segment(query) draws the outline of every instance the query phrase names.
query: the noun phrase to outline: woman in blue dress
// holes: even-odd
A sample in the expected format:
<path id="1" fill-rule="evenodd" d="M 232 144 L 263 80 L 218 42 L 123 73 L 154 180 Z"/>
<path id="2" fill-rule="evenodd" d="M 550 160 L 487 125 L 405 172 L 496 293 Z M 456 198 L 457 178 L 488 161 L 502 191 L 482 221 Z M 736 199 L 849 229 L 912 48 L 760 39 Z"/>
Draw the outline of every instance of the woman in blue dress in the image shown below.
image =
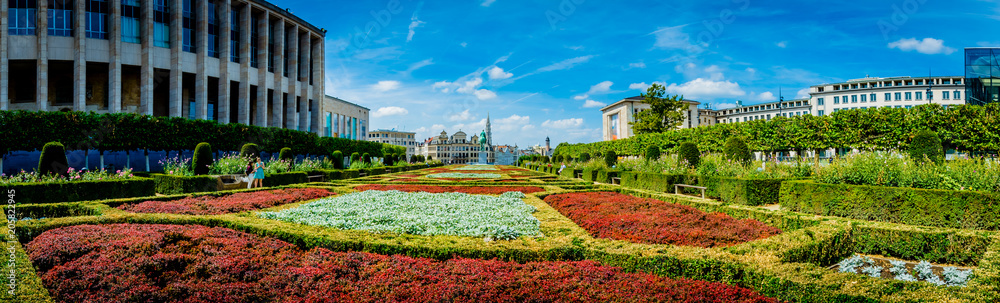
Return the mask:
<path id="1" fill-rule="evenodd" d="M 265 178 L 264 171 L 264 163 L 259 157 L 255 160 L 257 160 L 254 179 L 255 185 L 256 183 L 255 187 L 263 187 L 263 179 Z"/>

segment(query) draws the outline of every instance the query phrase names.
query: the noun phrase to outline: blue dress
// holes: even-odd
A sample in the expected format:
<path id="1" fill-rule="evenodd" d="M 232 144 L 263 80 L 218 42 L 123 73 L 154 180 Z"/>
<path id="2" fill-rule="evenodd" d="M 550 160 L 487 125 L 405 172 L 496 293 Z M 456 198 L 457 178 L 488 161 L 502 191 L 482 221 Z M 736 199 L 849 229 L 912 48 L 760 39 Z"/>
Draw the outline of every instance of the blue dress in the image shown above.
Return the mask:
<path id="1" fill-rule="evenodd" d="M 257 179 L 263 179 L 265 178 L 264 174 L 264 170 L 262 166 L 258 166 L 260 167 L 257 167 L 254 178 Z"/>

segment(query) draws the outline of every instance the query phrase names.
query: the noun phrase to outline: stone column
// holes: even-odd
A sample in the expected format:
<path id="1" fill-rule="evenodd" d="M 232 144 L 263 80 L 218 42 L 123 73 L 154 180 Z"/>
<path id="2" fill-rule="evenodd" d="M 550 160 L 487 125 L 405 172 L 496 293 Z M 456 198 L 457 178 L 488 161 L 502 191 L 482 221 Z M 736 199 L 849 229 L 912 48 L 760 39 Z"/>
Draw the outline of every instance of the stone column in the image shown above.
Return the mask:
<path id="1" fill-rule="evenodd" d="M 299 120 L 300 129 L 304 131 L 310 131 L 310 126 L 316 123 L 316 119 L 310 120 L 310 101 L 313 97 L 310 93 L 310 86 L 309 79 L 310 75 L 311 51 L 311 34 L 308 30 L 300 35 L 299 44 L 299 69 L 298 78 L 300 89 L 299 93 L 305 105 L 300 113 Z M 314 112 L 316 108 L 312 108 Z"/>
<path id="2" fill-rule="evenodd" d="M 154 11 L 152 2 L 148 1 L 144 1 L 141 5 L 142 12 L 141 31 L 143 33 L 141 39 L 141 57 L 140 88 L 140 114 L 153 116 L 154 112 L 153 108 L 154 102 L 154 89 L 155 85 L 152 52 L 154 45 L 154 21 L 153 17 Z"/>
<path id="3" fill-rule="evenodd" d="M 283 121 L 285 120 L 283 114 L 284 102 L 286 102 L 284 98 L 284 87 L 283 83 L 284 75 L 284 53 L 285 31 L 285 21 L 279 15 L 274 26 L 274 51 L 272 54 L 274 63 L 273 74 L 273 103 L 271 120 L 269 126 L 280 128 L 284 126 Z"/>
<path id="4" fill-rule="evenodd" d="M 75 33 L 73 37 L 75 49 L 73 67 L 74 80 L 73 87 L 73 109 L 76 111 L 86 111 L 86 84 L 87 78 L 86 61 L 85 52 L 86 54 L 85 19 L 85 1 L 75 1 L 73 26 Z M 110 105 L 108 110 L 111 110 Z"/>
<path id="5" fill-rule="evenodd" d="M 193 9 L 195 15 L 196 25 L 194 36 L 195 42 L 197 62 L 195 78 L 195 99 L 196 109 L 191 109 L 196 111 L 196 119 L 204 120 L 208 120 L 208 98 L 207 93 L 208 85 L 206 61 L 208 54 L 208 0 L 194 0 Z"/>
<path id="6" fill-rule="evenodd" d="M 287 77 L 288 93 L 287 112 L 285 128 L 295 130 L 300 130 L 299 112 L 306 110 L 300 107 L 301 102 L 298 98 L 297 84 L 298 80 L 298 42 L 299 38 L 298 31 L 298 26 L 293 24 L 286 33 L 289 52 L 287 56 L 288 73 Z"/>
<path id="7" fill-rule="evenodd" d="M 181 67 L 181 56 L 183 40 L 183 28 L 182 24 L 183 20 L 183 0 L 171 0 L 170 36 L 171 56 L 171 62 L 169 102 L 169 117 L 187 117 L 183 111 L 183 73 Z"/>
<path id="8" fill-rule="evenodd" d="M 47 29 L 48 25 L 47 18 L 48 3 L 44 0 L 39 0 L 38 3 L 36 27 L 37 47 L 38 52 L 37 65 L 36 102 L 38 111 L 47 111 L 49 103 L 48 98 L 48 62 L 47 39 Z"/>
<path id="9" fill-rule="evenodd" d="M 219 31 L 219 60 L 220 68 L 217 106 L 216 110 L 218 114 L 218 122 L 224 124 L 230 123 L 231 108 L 229 70 L 229 65 L 231 61 L 231 31 L 232 27 L 231 0 L 216 0 L 216 12 L 219 17 L 217 27 Z"/>
<path id="10" fill-rule="evenodd" d="M 109 53 L 110 58 L 109 65 L 109 79 L 108 88 L 109 92 L 108 96 L 109 100 L 109 112 L 114 113 L 122 112 L 122 71 L 120 55 L 122 42 L 121 35 L 121 0 L 110 0 L 109 3 Z M 79 2 L 85 2 L 81 0 L 75 0 Z"/>
<path id="11" fill-rule="evenodd" d="M 267 104 L 267 91 L 268 85 L 267 81 L 268 67 L 268 42 L 269 14 L 266 10 L 260 14 L 256 27 L 258 27 L 258 50 L 256 55 L 258 64 L 258 79 L 257 102 L 257 114 L 253 125 L 264 127 L 268 127 Z"/>
<path id="12" fill-rule="evenodd" d="M 9 5 L 0 5 L 0 110 L 9 110 L 9 67 L 8 44 L 9 30 L 8 19 Z"/>
<path id="13" fill-rule="evenodd" d="M 252 28 L 251 19 L 252 6 L 247 2 L 241 10 L 240 19 L 240 67 L 239 102 L 238 105 L 238 122 L 247 125 L 251 125 L 250 114 L 250 91 L 251 85 L 250 83 L 249 72 L 251 57 L 257 54 L 250 54 L 251 48 L 251 30 Z"/>
<path id="14" fill-rule="evenodd" d="M 319 39 L 312 45 L 313 75 L 312 89 L 314 102 L 316 102 L 312 115 L 313 131 L 322 136 L 325 132 L 325 122 L 321 122 L 322 116 L 325 111 L 325 52 L 325 33 L 320 33 Z"/>

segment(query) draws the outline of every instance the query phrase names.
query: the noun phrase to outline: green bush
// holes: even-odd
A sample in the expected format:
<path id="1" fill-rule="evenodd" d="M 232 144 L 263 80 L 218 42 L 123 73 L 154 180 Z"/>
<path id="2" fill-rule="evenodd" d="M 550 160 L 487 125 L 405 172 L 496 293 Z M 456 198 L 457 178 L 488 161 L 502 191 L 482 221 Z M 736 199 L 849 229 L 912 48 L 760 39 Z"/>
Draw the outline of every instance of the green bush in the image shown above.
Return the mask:
<path id="1" fill-rule="evenodd" d="M 621 172 L 622 186 L 632 188 L 649 190 L 668 193 L 674 193 L 674 184 L 696 184 L 696 178 L 685 175 L 672 175 L 653 173 L 627 172 Z"/>
<path id="2" fill-rule="evenodd" d="M 706 195 L 713 198 L 718 198 L 725 202 L 736 204 L 754 206 L 777 204 L 780 200 L 780 190 L 782 182 L 787 179 L 746 179 L 712 176 L 698 176 L 699 185 L 706 188 Z"/>
<path id="3" fill-rule="evenodd" d="M 194 154 L 192 162 L 192 169 L 196 175 L 204 175 L 208 174 L 211 166 L 214 162 L 212 149 L 209 143 L 202 142 L 197 145 L 194 151 Z"/>
<path id="4" fill-rule="evenodd" d="M 811 214 L 840 217 L 863 220 L 925 226 L 983 230 L 1000 230 L 1000 193 L 988 192 L 955 191 L 857 185 L 815 183 L 811 181 L 784 181 L 780 190 L 781 209 Z"/>
<path id="5" fill-rule="evenodd" d="M 371 159 L 372 159 L 370 154 L 368 153 L 364 153 L 363 155 L 362 153 L 361 160 L 365 163 L 371 163 Z"/>
<path id="6" fill-rule="evenodd" d="M 935 163 L 940 164 L 943 159 L 944 152 L 941 140 L 937 133 L 929 130 L 922 130 L 917 133 L 910 145 L 909 151 L 910 157 L 916 161 L 924 161 L 925 157 Z"/>
<path id="7" fill-rule="evenodd" d="M 333 163 L 335 168 L 338 169 L 344 169 L 343 165 L 344 159 L 343 154 L 341 151 L 337 150 L 338 151 L 334 151 L 331 155 L 331 160 Z"/>
<path id="8" fill-rule="evenodd" d="M 582 178 L 584 181 L 591 182 L 595 182 L 598 171 L 598 169 L 587 167 L 589 168 L 584 168 L 582 171 Z"/>
<path id="9" fill-rule="evenodd" d="M 43 175 L 56 174 L 66 176 L 69 168 L 64 145 L 58 142 L 49 142 L 44 145 L 39 159 L 38 174 Z"/>
<path id="10" fill-rule="evenodd" d="M 597 171 L 597 173 L 595 177 L 595 181 L 598 182 L 608 184 L 612 184 L 612 179 L 620 176 L 621 171 L 617 170 L 608 170 L 602 169 Z"/>
<path id="11" fill-rule="evenodd" d="M 660 158 L 661 154 L 660 148 L 659 147 L 655 145 L 650 145 L 652 146 L 647 147 L 646 152 L 645 150 L 644 158 L 649 161 L 656 160 Z"/>
<path id="12" fill-rule="evenodd" d="M 744 165 L 750 164 L 752 160 L 752 155 L 748 147 L 745 142 L 741 139 L 737 137 L 730 137 L 727 141 L 725 146 L 724 153 L 727 159 L 738 162 Z"/>
<path id="13" fill-rule="evenodd" d="M 678 151 L 680 158 L 686 161 L 689 166 L 694 168 L 698 167 L 700 160 L 700 152 L 695 144 L 691 142 L 685 142 L 679 146 Z"/>
<path id="14" fill-rule="evenodd" d="M 356 152 L 354 153 L 352 153 L 350 157 L 350 162 L 353 163 L 361 160 L 361 154 Z"/>
<path id="15" fill-rule="evenodd" d="M 126 180 L 102 181 L 83 181 L 63 183 L 21 183 L 0 185 L 0 191 L 7 194 L 11 189 L 17 193 L 15 199 L 18 204 L 32 204 L 70 202 L 150 196 L 156 195 L 154 180 L 149 178 L 135 178 Z"/>
<path id="16" fill-rule="evenodd" d="M 191 193 L 204 192 L 213 192 L 218 191 L 221 187 L 221 180 L 216 177 L 208 176 L 194 176 L 190 177 L 166 175 L 162 174 L 153 174 L 153 179 L 155 183 L 155 192 L 161 194 L 167 195 Z"/>
<path id="17" fill-rule="evenodd" d="M 308 174 L 305 172 L 292 172 L 286 173 L 272 174 L 268 175 L 263 179 L 263 183 L 265 187 L 273 187 L 287 185 L 304 183 L 308 183 Z"/>
<path id="18" fill-rule="evenodd" d="M 260 156 L 260 149 L 258 145 L 256 144 L 251 143 L 247 143 L 242 146 L 240 154 L 241 157 L 245 157 L 256 158 Z"/>
<path id="19" fill-rule="evenodd" d="M 280 150 L 279 155 L 279 160 L 291 161 L 293 160 L 295 156 L 292 152 L 292 148 L 285 147 Z"/>
<path id="20" fill-rule="evenodd" d="M 610 151 L 604 154 L 604 162 L 607 167 L 610 168 L 614 167 L 617 163 L 618 159 L 618 155 L 613 151 Z"/>
<path id="21" fill-rule="evenodd" d="M 588 153 L 582 153 L 579 157 L 579 162 L 586 162 L 590 161 L 591 155 Z"/>

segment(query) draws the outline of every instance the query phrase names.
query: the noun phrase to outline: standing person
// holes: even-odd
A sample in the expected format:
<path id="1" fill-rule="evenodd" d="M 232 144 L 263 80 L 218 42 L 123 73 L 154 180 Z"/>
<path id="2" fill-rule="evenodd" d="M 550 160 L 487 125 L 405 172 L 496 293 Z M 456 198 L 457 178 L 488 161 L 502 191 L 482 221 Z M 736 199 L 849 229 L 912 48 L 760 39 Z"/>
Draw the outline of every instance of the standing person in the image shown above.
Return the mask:
<path id="1" fill-rule="evenodd" d="M 253 187 L 254 182 L 255 178 L 254 179 L 255 169 L 255 162 L 253 158 L 249 158 L 247 166 L 245 170 L 245 174 L 247 179 L 248 184 L 247 188 L 249 189 Z"/>
<path id="2" fill-rule="evenodd" d="M 257 187 L 263 187 L 263 179 L 265 178 L 264 171 L 264 163 L 259 157 L 255 160 L 257 160 L 255 167 L 256 167 L 255 172 L 255 177 L 254 175 L 256 185 L 254 186 Z"/>

